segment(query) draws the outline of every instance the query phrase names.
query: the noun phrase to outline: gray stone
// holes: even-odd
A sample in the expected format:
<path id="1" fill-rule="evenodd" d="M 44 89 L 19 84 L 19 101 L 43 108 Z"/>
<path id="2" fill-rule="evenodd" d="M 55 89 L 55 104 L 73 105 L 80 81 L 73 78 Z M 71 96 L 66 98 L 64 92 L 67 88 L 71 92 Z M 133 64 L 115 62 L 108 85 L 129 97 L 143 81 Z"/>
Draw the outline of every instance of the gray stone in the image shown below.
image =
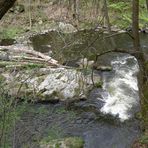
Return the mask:
<path id="1" fill-rule="evenodd" d="M 63 32 L 64 33 L 72 33 L 77 31 L 77 30 L 73 25 L 66 23 L 60 22 L 59 25 L 59 31 Z"/>
<path id="2" fill-rule="evenodd" d="M 79 71 L 75 69 L 57 68 L 42 68 L 35 72 L 32 70 L 28 70 L 22 71 L 24 70 L 15 71 L 12 73 L 7 72 L 1 74 L 5 77 L 5 81 L 7 84 L 6 88 L 11 90 L 9 91 L 10 95 L 16 95 L 20 97 L 22 97 L 26 96 L 27 98 L 31 98 L 37 100 L 37 99 L 44 100 L 59 100 L 63 101 L 68 100 L 78 100 L 83 98 L 84 99 L 91 88 L 92 88 L 93 84 L 91 79 L 91 75 L 85 75 Z M 94 80 L 95 82 L 100 80 L 100 79 L 99 75 L 94 75 Z M 19 89 L 19 94 L 18 92 Z"/>

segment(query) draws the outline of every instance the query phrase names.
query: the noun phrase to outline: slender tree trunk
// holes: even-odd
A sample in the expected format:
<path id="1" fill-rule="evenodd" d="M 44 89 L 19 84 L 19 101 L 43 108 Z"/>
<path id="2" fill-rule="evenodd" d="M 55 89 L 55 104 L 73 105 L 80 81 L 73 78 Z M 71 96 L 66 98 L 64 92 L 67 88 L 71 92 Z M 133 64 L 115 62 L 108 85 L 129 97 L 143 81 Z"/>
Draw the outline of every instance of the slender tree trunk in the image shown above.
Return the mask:
<path id="1" fill-rule="evenodd" d="M 0 19 L 2 19 L 2 18 L 8 10 L 12 7 L 16 0 L 0 0 Z"/>
<path id="2" fill-rule="evenodd" d="M 134 37 L 133 41 L 134 49 L 136 53 L 135 56 L 137 58 L 139 65 L 140 72 L 138 76 L 139 86 L 139 94 L 141 99 L 142 99 L 141 101 L 143 101 L 144 97 L 143 99 L 143 86 L 147 83 L 147 77 L 145 65 L 145 61 L 143 53 L 140 47 L 139 29 L 139 0 L 132 0 L 132 25 L 133 39 Z"/>
<path id="3" fill-rule="evenodd" d="M 148 0 L 146 0 L 146 4 L 147 10 L 148 12 Z"/>
<path id="4" fill-rule="evenodd" d="M 136 51 L 140 51 L 140 45 L 139 30 L 139 0 L 132 0 L 132 31 L 134 39 L 133 42 L 134 48 Z"/>
<path id="5" fill-rule="evenodd" d="M 68 0 L 68 10 L 71 11 L 72 9 L 72 1 L 70 0 Z"/>
<path id="6" fill-rule="evenodd" d="M 30 31 L 32 27 L 32 23 L 31 12 L 31 0 L 29 0 L 28 3 L 29 3 L 28 8 L 28 13 L 29 21 L 29 25 Z"/>
<path id="7" fill-rule="evenodd" d="M 107 25 L 108 31 L 111 35 L 111 27 L 108 13 L 107 1 L 105 0 L 104 1 L 104 13 Z M 116 45 L 114 40 L 111 36 L 110 40 L 111 38 L 111 42 L 114 49 L 116 48 Z"/>
<path id="8" fill-rule="evenodd" d="M 79 18 L 79 0 L 73 0 L 74 3 L 73 4 L 74 16 L 73 15 L 74 19 L 78 20 Z"/>
<path id="9" fill-rule="evenodd" d="M 73 18 L 75 21 L 76 26 L 78 26 L 79 22 L 79 0 L 73 0 Z"/>

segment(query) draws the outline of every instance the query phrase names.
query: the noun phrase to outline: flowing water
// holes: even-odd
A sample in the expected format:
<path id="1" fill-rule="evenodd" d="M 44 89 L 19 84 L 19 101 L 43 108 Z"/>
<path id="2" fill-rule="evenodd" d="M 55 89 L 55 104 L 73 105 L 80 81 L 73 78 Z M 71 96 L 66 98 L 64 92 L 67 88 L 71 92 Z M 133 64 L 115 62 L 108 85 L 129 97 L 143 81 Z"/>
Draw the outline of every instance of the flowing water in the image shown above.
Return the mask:
<path id="1" fill-rule="evenodd" d="M 103 77 L 103 89 L 106 90 L 106 95 L 104 96 L 103 97 L 105 103 L 101 110 L 104 113 L 108 113 L 119 117 L 121 121 L 127 120 L 128 119 L 132 117 L 139 107 L 139 101 L 140 103 L 139 96 L 139 91 L 138 87 L 137 74 L 139 70 L 138 62 L 134 56 L 123 54 L 118 54 L 118 56 L 114 58 L 111 62 L 111 65 L 113 69 L 112 74 L 108 75 L 104 74 Z"/>
<path id="2" fill-rule="evenodd" d="M 136 58 L 128 54 L 118 53 L 110 53 L 99 58 L 98 63 L 105 65 L 112 65 L 113 70 L 109 72 L 104 72 L 96 71 L 101 75 L 103 82 L 103 89 L 95 89 L 91 91 L 87 101 L 81 101 L 74 104 L 74 109 L 76 106 L 76 110 L 70 111 L 61 110 L 61 104 L 51 105 L 53 104 L 37 104 L 31 105 L 31 109 L 36 110 L 33 112 L 29 109 L 27 109 L 17 127 L 18 132 L 16 139 L 16 143 L 17 147 L 21 147 L 25 143 L 30 145 L 34 148 L 38 147 L 37 141 L 42 138 L 47 136 L 52 128 L 61 130 L 57 133 L 58 137 L 62 132 L 61 137 L 70 136 L 80 136 L 84 138 L 85 142 L 85 148 L 130 148 L 133 143 L 140 135 L 140 122 L 135 118 L 135 114 L 140 108 L 139 91 L 138 86 L 137 75 L 139 71 L 139 66 Z M 47 54 L 51 54 L 51 48 L 52 50 L 52 56 L 62 63 L 72 66 L 81 58 L 86 57 L 91 60 L 95 60 L 95 54 L 112 49 L 109 39 L 104 40 L 104 34 L 98 35 L 98 32 L 92 31 L 82 31 L 72 34 L 64 34 L 57 32 L 50 32 L 46 34 L 36 36 L 30 39 L 35 50 L 41 51 Z M 113 38 L 115 38 L 118 47 L 130 49 L 132 46 L 132 39 L 125 33 Z M 142 39 L 142 47 L 146 52 L 148 48 L 148 43 L 146 39 L 148 39 L 148 35 L 141 35 Z M 39 113 L 40 107 L 47 110 L 42 114 Z"/>

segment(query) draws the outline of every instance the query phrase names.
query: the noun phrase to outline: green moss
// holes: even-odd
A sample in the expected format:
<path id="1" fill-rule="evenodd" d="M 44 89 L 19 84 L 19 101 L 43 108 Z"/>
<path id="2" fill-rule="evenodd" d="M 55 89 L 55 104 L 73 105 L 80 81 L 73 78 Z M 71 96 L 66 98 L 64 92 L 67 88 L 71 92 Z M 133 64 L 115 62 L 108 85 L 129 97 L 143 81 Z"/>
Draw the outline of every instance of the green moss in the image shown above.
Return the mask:
<path id="1" fill-rule="evenodd" d="M 83 148 L 84 142 L 82 138 L 78 137 L 71 137 L 66 139 L 65 138 L 65 143 L 67 147 L 68 148 Z"/>
<path id="2" fill-rule="evenodd" d="M 121 11 L 122 12 L 124 10 L 130 9 L 129 8 L 128 4 L 129 5 L 127 2 L 115 2 L 117 3 L 112 3 L 109 5 L 109 9 L 110 8 L 114 10 Z"/>
<path id="3" fill-rule="evenodd" d="M 23 66 L 23 67 L 27 69 L 42 68 L 46 66 L 43 64 L 37 64 L 31 63 Z"/>
<path id="4" fill-rule="evenodd" d="M 62 146 L 63 144 L 64 148 L 83 148 L 84 144 L 84 142 L 82 138 L 78 137 L 67 137 L 69 138 L 65 138 L 52 140 L 49 142 L 45 144 L 46 143 L 42 144 L 41 143 L 41 147 L 50 147 L 57 148 L 61 148 L 61 144 Z"/>
<path id="5" fill-rule="evenodd" d="M 0 32 L 1 36 L 1 38 L 10 39 L 15 38 L 19 33 L 19 35 L 23 32 L 25 31 L 21 28 L 19 27 L 12 27 L 11 25 L 11 28 L 5 28 Z"/>
<path id="6" fill-rule="evenodd" d="M 101 81 L 99 81 L 95 83 L 95 86 L 98 88 L 102 88 L 103 82 Z"/>
<path id="7" fill-rule="evenodd" d="M 121 28 L 126 28 L 131 25 L 132 19 L 131 21 L 132 16 L 131 7 L 131 1 L 121 1 L 115 2 L 112 0 L 110 0 L 109 3 L 110 18 L 111 24 L 116 25 Z M 144 0 L 140 0 L 140 6 L 139 23 L 140 28 L 145 27 L 147 25 L 148 19 L 147 14 L 147 10 L 145 6 L 145 2 Z M 125 12 L 126 10 L 126 14 Z"/>

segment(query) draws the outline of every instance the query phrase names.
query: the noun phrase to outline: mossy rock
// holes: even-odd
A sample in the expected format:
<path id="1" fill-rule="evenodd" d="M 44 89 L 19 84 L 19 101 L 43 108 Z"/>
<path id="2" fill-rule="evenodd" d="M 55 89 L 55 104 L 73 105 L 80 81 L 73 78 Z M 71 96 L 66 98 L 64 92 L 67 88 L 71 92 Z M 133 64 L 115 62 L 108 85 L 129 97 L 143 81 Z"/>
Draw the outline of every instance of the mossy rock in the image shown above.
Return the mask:
<path id="1" fill-rule="evenodd" d="M 56 139 L 51 141 L 47 143 L 42 144 L 42 142 L 40 146 L 42 148 L 83 148 L 84 146 L 84 142 L 82 138 L 78 137 L 67 137 L 69 138 L 60 139 Z"/>
<path id="2" fill-rule="evenodd" d="M 103 82 L 101 81 L 99 81 L 95 83 L 95 86 L 98 88 L 102 88 L 103 84 Z"/>
<path id="3" fill-rule="evenodd" d="M 65 143 L 67 147 L 68 148 L 83 148 L 84 142 L 82 138 L 76 137 L 69 137 L 71 138 L 67 138 L 65 139 Z"/>

